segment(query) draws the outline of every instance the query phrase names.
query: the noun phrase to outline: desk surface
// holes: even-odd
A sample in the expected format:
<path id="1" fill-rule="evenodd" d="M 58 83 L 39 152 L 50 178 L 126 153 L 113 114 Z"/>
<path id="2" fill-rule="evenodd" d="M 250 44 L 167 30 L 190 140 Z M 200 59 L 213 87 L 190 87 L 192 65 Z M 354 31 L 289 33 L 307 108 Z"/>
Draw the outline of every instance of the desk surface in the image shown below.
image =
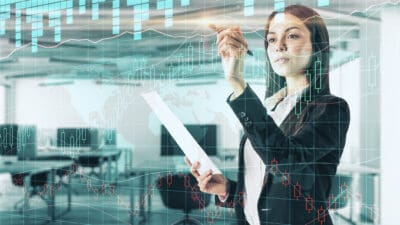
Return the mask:
<path id="1" fill-rule="evenodd" d="M 14 160 L 0 160 L 0 173 L 29 173 L 34 174 L 48 171 L 53 169 L 56 170 L 62 169 L 68 167 L 69 167 L 75 162 L 71 161 L 29 161 L 23 160 L 25 161 L 19 161 L 16 159 Z M 12 162 L 9 164 L 4 162 Z"/>
<path id="2" fill-rule="evenodd" d="M 103 150 L 93 151 L 79 153 L 78 156 L 81 157 L 110 157 L 115 156 L 121 153 L 121 150 L 117 149 L 107 149 Z"/>
<path id="3" fill-rule="evenodd" d="M 55 150 L 48 152 L 38 152 L 37 157 L 38 158 L 42 160 L 47 158 L 56 159 L 57 157 L 64 158 L 68 158 L 72 159 L 80 157 L 104 157 L 104 158 L 116 156 L 120 154 L 122 150 L 123 149 L 116 148 L 114 149 L 107 149 L 95 151 L 77 151 L 75 154 L 75 151 L 72 155 L 68 150 L 64 149 L 60 149 L 56 151 Z"/>

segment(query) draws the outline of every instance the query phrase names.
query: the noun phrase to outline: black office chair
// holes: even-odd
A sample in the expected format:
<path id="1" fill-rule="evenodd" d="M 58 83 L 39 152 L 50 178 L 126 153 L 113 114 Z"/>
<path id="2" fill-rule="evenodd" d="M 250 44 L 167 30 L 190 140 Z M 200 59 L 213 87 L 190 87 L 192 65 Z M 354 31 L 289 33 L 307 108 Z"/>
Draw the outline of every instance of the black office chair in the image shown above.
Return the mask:
<path id="1" fill-rule="evenodd" d="M 40 196 L 42 200 L 47 201 L 47 196 L 42 195 L 46 189 L 47 182 L 48 178 L 48 174 L 49 173 L 45 172 L 44 173 L 40 173 L 38 174 L 32 175 L 30 182 L 31 189 L 26 191 L 30 191 L 29 192 L 28 198 L 32 197 L 36 195 Z M 19 173 L 17 174 L 11 174 L 12 182 L 15 186 L 23 187 L 25 186 L 24 179 L 24 178 L 29 175 L 24 173 Z M 22 199 L 15 203 L 14 208 L 21 211 L 23 206 L 24 199 Z"/>
<path id="2" fill-rule="evenodd" d="M 348 218 L 338 212 L 338 209 L 342 209 L 342 208 L 346 207 L 351 200 L 351 187 L 353 179 L 353 177 L 349 175 L 345 175 L 337 174 L 332 180 L 331 189 L 330 194 L 328 198 L 329 202 L 329 209 L 334 212 L 334 214 L 345 220 L 350 223 L 355 224 L 351 219 L 351 212 L 350 214 L 350 218 Z"/>
<path id="3" fill-rule="evenodd" d="M 209 205 L 211 199 L 211 195 L 200 192 L 199 188 L 198 188 L 196 179 L 190 174 L 168 174 L 168 175 L 161 177 L 157 180 L 157 186 L 159 190 L 163 204 L 168 207 L 174 209 L 180 209 L 184 211 L 185 217 L 173 223 L 173 225 L 184 224 L 188 224 L 201 225 L 201 222 L 193 218 L 190 218 L 189 215 L 190 211 L 194 209 L 202 209 Z"/>
<path id="4" fill-rule="evenodd" d="M 59 177 L 61 185 L 67 188 L 69 188 L 69 184 L 68 184 L 64 181 L 63 180 L 64 177 L 69 176 L 76 174 L 78 168 L 78 164 L 77 160 L 68 155 L 56 155 L 52 156 L 38 156 L 33 159 L 39 161 L 41 160 L 46 161 L 44 160 L 59 161 L 68 161 L 73 160 L 74 162 L 70 171 L 69 168 L 67 168 L 61 169 L 56 171 L 56 176 Z M 73 194 L 79 195 L 79 193 L 76 189 L 72 189 L 72 191 L 75 193 Z"/>
<path id="5" fill-rule="evenodd" d="M 77 160 L 77 164 L 82 167 L 89 167 L 91 170 L 88 176 L 95 176 L 101 180 L 105 179 L 104 178 L 104 171 L 102 171 L 104 164 L 107 163 L 107 159 L 105 160 L 104 161 L 101 157 L 95 156 L 89 156 L 85 155 L 83 156 L 79 156 Z M 121 155 L 121 151 L 116 155 L 111 157 L 110 161 L 118 161 Z M 118 164 L 114 166 L 111 166 L 110 170 L 114 170 L 116 166 L 118 168 Z M 97 172 L 96 172 L 96 168 L 102 169 Z M 117 176 L 115 183 L 117 182 L 118 178 Z M 118 174 L 115 175 L 118 176 Z"/>
<path id="6" fill-rule="evenodd" d="M 104 178 L 101 176 L 103 175 L 101 171 L 97 172 L 94 170 L 98 167 L 99 169 L 100 167 L 102 168 L 105 162 L 99 157 L 89 156 L 85 156 L 83 157 L 78 157 L 77 162 L 79 166 L 83 167 L 87 167 L 91 169 L 90 173 L 87 175 L 91 176 L 95 176 L 100 179 Z"/>

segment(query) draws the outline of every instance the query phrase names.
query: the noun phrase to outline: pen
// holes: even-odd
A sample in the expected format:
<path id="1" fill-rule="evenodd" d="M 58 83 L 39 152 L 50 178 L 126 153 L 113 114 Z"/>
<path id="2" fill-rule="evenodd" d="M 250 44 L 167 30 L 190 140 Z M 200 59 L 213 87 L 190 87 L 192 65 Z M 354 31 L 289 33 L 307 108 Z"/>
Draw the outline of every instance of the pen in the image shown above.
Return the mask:
<path id="1" fill-rule="evenodd" d="M 218 33 L 219 33 L 225 29 L 226 28 L 216 28 L 218 27 L 214 24 L 208 24 L 209 28 L 210 28 L 217 32 Z M 253 52 L 250 50 L 248 48 L 246 53 L 251 56 L 253 56 Z"/>

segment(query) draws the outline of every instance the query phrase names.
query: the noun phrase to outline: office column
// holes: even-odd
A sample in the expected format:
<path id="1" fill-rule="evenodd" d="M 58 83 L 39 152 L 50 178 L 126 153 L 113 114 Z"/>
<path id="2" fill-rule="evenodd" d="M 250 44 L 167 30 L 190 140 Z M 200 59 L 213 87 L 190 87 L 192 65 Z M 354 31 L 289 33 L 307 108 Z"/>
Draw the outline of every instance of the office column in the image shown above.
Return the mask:
<path id="1" fill-rule="evenodd" d="M 360 99 L 360 160 L 361 166 L 376 168 L 380 168 L 380 135 L 381 131 L 380 120 L 381 116 L 380 103 L 381 91 L 379 67 L 380 63 L 380 23 L 378 19 L 369 18 L 360 23 Z M 359 186 L 361 201 L 360 216 L 361 221 L 367 221 L 372 222 L 379 218 L 379 204 L 377 201 L 377 186 L 374 177 L 366 175 L 360 175 Z"/>
<path id="2" fill-rule="evenodd" d="M 5 88 L 5 123 L 16 123 L 16 83 L 18 83 L 14 80 L 11 81 L 7 83 L 9 84 L 8 88 Z"/>
<path id="3" fill-rule="evenodd" d="M 381 168 L 382 172 L 381 179 L 381 207 L 381 224 L 394 224 L 399 223 L 399 205 L 400 201 L 399 188 L 400 183 L 398 170 L 400 162 L 400 154 L 399 143 L 400 137 L 399 133 L 400 125 L 400 105 L 399 107 L 400 90 L 399 86 L 400 82 L 399 64 L 400 54 L 400 28 L 399 24 L 400 18 L 400 6 L 398 5 L 382 9 L 381 14 L 381 61 L 380 65 L 381 81 L 381 125 L 382 129 L 381 136 Z"/>
<path id="4" fill-rule="evenodd" d="M 13 106 L 13 104 L 9 104 L 14 100 L 9 98 L 10 92 L 10 82 L 4 78 L 8 74 L 4 74 L 4 69 L 2 65 L 0 65 L 0 70 L 2 73 L 0 76 L 0 83 L 4 88 L 4 95 L 2 92 L 1 100 L 4 104 L 4 108 L 0 108 L 3 112 L 0 113 L 0 115 L 5 117 L 0 119 L 1 123 L 5 123 L 14 122 L 13 118 L 16 118 L 11 115 L 11 113 L 15 110 L 11 111 L 8 107 Z M 1 61 L 5 61 L 10 60 L 12 63 L 12 57 L 7 58 L 8 55 L 15 49 L 14 45 L 9 43 L 8 39 L 4 38 L 0 38 L 0 58 L 7 57 Z"/>

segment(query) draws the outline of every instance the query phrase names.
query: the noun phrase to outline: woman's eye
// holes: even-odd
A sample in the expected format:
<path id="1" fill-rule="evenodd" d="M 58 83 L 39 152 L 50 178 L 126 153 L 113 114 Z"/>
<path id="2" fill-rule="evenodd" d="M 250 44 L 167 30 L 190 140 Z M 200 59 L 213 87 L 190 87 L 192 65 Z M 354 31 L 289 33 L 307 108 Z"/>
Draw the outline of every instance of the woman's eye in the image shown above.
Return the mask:
<path id="1" fill-rule="evenodd" d="M 289 34 L 288 37 L 290 39 L 297 39 L 299 36 L 295 34 Z"/>
<path id="2" fill-rule="evenodd" d="M 268 43 L 272 43 L 276 40 L 274 38 L 270 38 L 269 40 L 268 38 Z"/>

